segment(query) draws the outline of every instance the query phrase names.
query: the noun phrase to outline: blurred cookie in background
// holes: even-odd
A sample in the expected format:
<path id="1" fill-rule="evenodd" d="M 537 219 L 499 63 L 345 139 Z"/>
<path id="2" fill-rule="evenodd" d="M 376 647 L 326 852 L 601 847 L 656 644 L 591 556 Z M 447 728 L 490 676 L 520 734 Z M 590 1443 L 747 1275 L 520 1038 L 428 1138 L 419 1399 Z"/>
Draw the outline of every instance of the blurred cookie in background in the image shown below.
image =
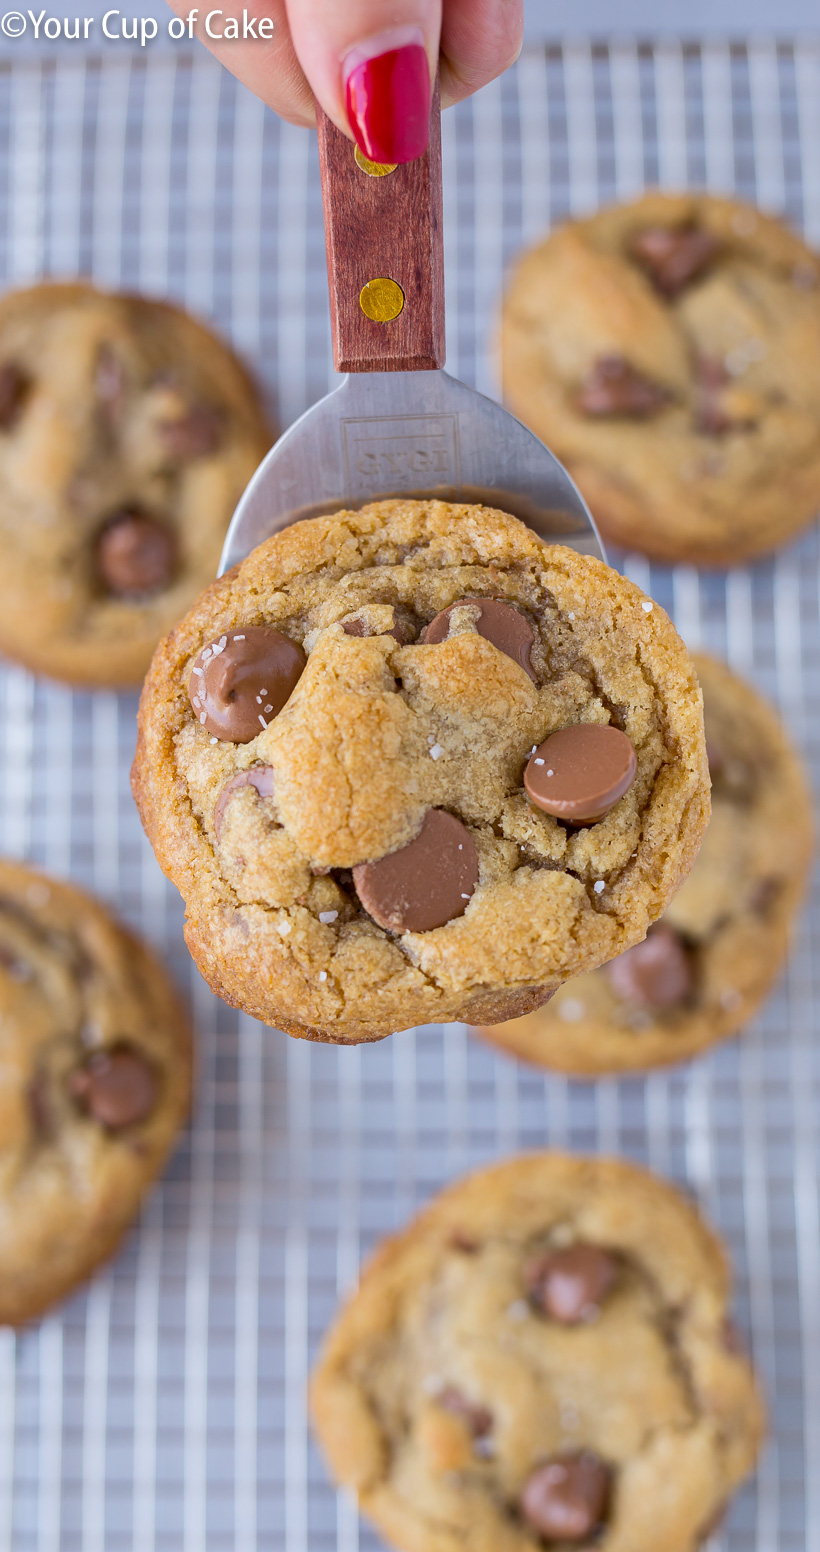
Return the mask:
<path id="1" fill-rule="evenodd" d="M 116 923 L 99 903 L 78 889 L 12 862 L 0 861 L 0 1264 L 0 1324 L 19 1325 L 41 1314 L 110 1256 L 138 1212 L 146 1190 L 162 1168 L 188 1115 L 191 1085 L 191 1042 L 187 1020 L 163 968 L 143 943 Z"/>
<path id="2" fill-rule="evenodd" d="M 551 448 L 578 482 L 606 539 L 666 560 L 729 565 L 784 543 L 811 519 L 820 505 L 820 259 L 792 231 L 750 206 L 702 194 L 654 194 L 563 226 L 519 259 L 513 270 L 502 310 L 503 391 L 509 405 Z"/>
<path id="3" fill-rule="evenodd" d="M 155 645 L 215 576 L 224 536 L 238 498 L 272 440 L 255 386 L 233 352 L 205 326 L 169 303 L 103 292 L 79 284 L 44 284 L 5 295 L 0 306 L 0 650 L 39 672 L 79 684 L 109 686 L 136 685 L 145 674 Z"/>
<path id="4" fill-rule="evenodd" d="M 645 940 L 602 968 L 564 984 L 546 1007 L 524 1017 L 479 1030 L 492 1043 L 533 1064 L 581 1075 L 594 1075 L 655 1067 L 689 1058 L 741 1029 L 769 994 L 782 969 L 793 919 L 804 892 L 812 851 L 812 811 L 807 781 L 798 756 L 768 704 L 745 681 L 712 657 L 696 655 L 694 660 L 704 697 L 704 714 L 712 783 L 712 816 L 692 872 Z"/>
<path id="5" fill-rule="evenodd" d="M 455 1182 L 375 1254 L 325 1340 L 313 1381 L 313 1416 L 319 1442 L 335 1480 L 357 1493 L 359 1505 L 389 1543 L 407 1552 L 532 1552 L 537 1547 L 596 1547 L 603 1552 L 696 1552 L 712 1534 L 737 1486 L 753 1467 L 763 1432 L 763 1408 L 751 1368 L 740 1350 L 731 1320 L 731 1278 L 722 1244 L 691 1204 L 668 1183 L 620 1160 L 537 1152 L 504 1161 Z"/>

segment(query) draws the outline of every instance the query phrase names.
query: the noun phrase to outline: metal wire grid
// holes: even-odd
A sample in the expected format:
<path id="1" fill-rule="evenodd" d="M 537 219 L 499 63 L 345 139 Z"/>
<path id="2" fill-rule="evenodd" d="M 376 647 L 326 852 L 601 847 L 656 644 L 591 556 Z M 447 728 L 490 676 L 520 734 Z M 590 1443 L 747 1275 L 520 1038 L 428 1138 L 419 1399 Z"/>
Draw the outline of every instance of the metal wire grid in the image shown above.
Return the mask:
<path id="1" fill-rule="evenodd" d="M 537 1075 L 472 1042 L 460 1026 L 415 1030 L 363 1051 L 311 1047 L 267 1031 L 216 1002 L 190 967 L 181 939 L 181 907 L 146 847 L 127 788 L 136 697 L 71 693 L 10 665 L 0 676 L 0 839 L 4 848 L 94 887 L 165 951 L 190 995 L 199 1035 L 200 1071 L 195 1123 L 117 1263 L 35 1330 L 0 1333 L 0 1552 L 237 1552 L 375 1548 L 348 1499 L 331 1491 L 307 1436 L 305 1388 L 309 1359 L 340 1295 L 354 1283 L 360 1254 L 458 1171 L 526 1146 L 618 1151 L 655 1167 L 692 1188 L 729 1239 L 738 1269 L 740 1314 L 769 1393 L 774 1436 L 754 1486 L 743 1494 L 711 1552 L 820 1552 L 820 1254 L 813 954 L 820 922 L 816 899 L 803 921 L 783 985 L 745 1038 L 681 1071 L 588 1085 Z M 320 203 L 312 138 L 278 122 L 204 55 L 179 51 L 84 58 L 71 53 L 0 70 L 0 266 L 6 283 L 78 273 L 175 297 L 216 320 L 259 368 L 284 425 L 328 388 L 330 368 Z M 575 42 L 526 53 L 513 72 L 444 119 L 448 367 L 491 394 L 495 390 L 491 324 L 505 263 L 554 219 L 655 183 L 735 190 L 789 215 L 820 243 L 820 48 L 807 44 L 607 46 Z M 720 652 L 777 700 L 816 772 L 819 768 L 820 552 L 815 531 L 776 559 L 723 577 L 626 558 L 626 570 L 672 612 L 687 641 Z"/>

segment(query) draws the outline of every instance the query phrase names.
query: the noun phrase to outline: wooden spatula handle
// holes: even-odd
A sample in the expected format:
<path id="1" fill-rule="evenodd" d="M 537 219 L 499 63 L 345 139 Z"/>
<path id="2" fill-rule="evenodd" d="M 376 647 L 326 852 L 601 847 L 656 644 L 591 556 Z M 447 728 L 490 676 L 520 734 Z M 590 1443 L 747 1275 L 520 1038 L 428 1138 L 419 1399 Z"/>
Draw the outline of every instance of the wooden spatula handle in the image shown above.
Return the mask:
<path id="1" fill-rule="evenodd" d="M 437 369 L 444 364 L 444 307 L 440 119 L 438 81 L 433 94 L 429 148 L 421 158 L 380 176 L 367 173 L 355 159 L 355 147 L 316 105 L 335 367 L 342 372 Z M 398 315 L 381 322 L 367 313 L 389 313 L 401 305 Z"/>

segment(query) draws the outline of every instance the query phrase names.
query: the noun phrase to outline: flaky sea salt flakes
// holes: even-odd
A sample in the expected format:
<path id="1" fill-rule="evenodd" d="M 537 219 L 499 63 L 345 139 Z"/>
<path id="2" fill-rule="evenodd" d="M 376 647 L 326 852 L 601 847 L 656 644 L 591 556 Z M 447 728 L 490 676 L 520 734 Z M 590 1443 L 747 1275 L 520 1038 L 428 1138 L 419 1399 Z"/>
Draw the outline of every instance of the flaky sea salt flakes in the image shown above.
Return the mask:
<path id="1" fill-rule="evenodd" d="M 323 970 L 318 973 L 318 978 L 321 983 L 327 980 L 327 972 Z"/>
<path id="2" fill-rule="evenodd" d="M 580 1021 L 584 1017 L 585 1011 L 585 1005 L 579 999 L 573 998 L 568 998 L 557 1005 L 557 1011 L 562 1020 L 572 1023 Z"/>
<path id="3" fill-rule="evenodd" d="M 337 910 L 319 911 L 319 921 L 324 924 L 329 924 L 335 921 L 339 914 Z"/>
<path id="4" fill-rule="evenodd" d="M 545 760 L 541 757 L 535 759 L 534 763 L 539 766 L 543 766 L 545 764 Z"/>
<path id="5" fill-rule="evenodd" d="M 218 743 L 218 739 L 215 737 L 211 737 L 210 742 L 211 745 L 215 745 Z"/>
<path id="6" fill-rule="evenodd" d="M 642 610 L 647 614 L 653 611 L 654 605 L 651 600 L 643 600 L 641 604 Z"/>
<path id="7" fill-rule="evenodd" d="M 430 748 L 430 755 L 434 760 L 438 760 L 444 753 L 443 747 L 440 744 L 436 743 Z"/>
<path id="8" fill-rule="evenodd" d="M 285 937 L 290 934 L 292 929 L 291 924 L 287 919 L 284 919 L 277 924 L 277 929 L 276 929 L 281 936 Z"/>
<path id="9" fill-rule="evenodd" d="M 236 641 L 244 641 L 246 638 L 244 634 L 235 634 L 233 639 Z"/>
<path id="10" fill-rule="evenodd" d="M 601 880 L 597 880 L 593 886 L 595 894 L 601 894 L 604 890 L 606 886 L 605 881 Z"/>
<path id="11" fill-rule="evenodd" d="M 567 617 L 571 621 L 575 621 L 575 612 L 570 610 Z"/>

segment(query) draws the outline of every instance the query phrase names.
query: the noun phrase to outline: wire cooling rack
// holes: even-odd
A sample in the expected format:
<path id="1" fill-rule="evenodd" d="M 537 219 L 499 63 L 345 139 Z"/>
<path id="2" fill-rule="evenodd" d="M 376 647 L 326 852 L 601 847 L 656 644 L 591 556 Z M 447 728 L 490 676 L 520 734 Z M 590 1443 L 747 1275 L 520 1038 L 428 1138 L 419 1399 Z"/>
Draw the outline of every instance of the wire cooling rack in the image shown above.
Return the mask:
<path id="1" fill-rule="evenodd" d="M 818 1232 L 818 1089 L 813 971 L 820 921 L 816 904 L 804 918 L 782 986 L 744 1038 L 681 1070 L 590 1085 L 536 1074 L 471 1041 L 462 1027 L 423 1028 L 359 1051 L 310 1046 L 266 1030 L 215 1001 L 190 966 L 181 938 L 181 907 L 145 844 L 127 788 L 137 697 L 69 692 L 8 666 L 0 679 L 0 841 L 4 848 L 95 888 L 165 951 L 190 997 L 199 1035 L 200 1073 L 194 1125 L 118 1261 L 36 1329 L 0 1333 L 0 1552 L 355 1552 L 377 1546 L 348 1500 L 330 1489 L 306 1428 L 305 1380 L 314 1348 L 366 1250 L 457 1172 L 527 1146 L 616 1151 L 654 1166 L 692 1189 L 729 1239 L 738 1271 L 740 1315 L 769 1395 L 773 1435 L 755 1484 L 742 1494 L 713 1552 L 820 1552 L 820 1236 Z M 313 137 L 278 122 L 205 56 L 175 49 L 0 63 L 0 267 L 6 283 L 79 273 L 176 298 L 217 321 L 261 372 L 283 426 L 327 389 L 331 377 L 319 187 Z M 656 182 L 736 191 L 788 215 L 820 243 L 820 46 L 785 43 L 632 46 L 574 43 L 526 52 L 515 70 L 443 121 L 449 369 L 493 394 L 492 322 L 506 260 L 552 221 Z M 626 570 L 669 609 L 690 645 L 711 647 L 773 697 L 816 771 L 820 770 L 820 598 L 818 534 L 811 532 L 772 562 L 717 576 L 625 558 Z"/>

